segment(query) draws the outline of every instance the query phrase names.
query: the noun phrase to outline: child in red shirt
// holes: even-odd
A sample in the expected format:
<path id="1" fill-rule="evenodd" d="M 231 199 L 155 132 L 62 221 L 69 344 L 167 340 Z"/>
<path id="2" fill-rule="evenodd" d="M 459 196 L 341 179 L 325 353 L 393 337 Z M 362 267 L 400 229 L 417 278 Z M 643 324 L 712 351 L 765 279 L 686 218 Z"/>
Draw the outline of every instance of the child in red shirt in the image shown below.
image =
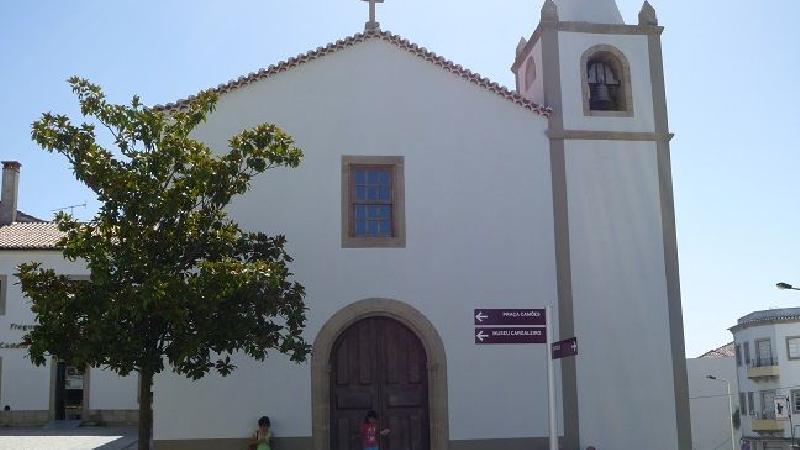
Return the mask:
<path id="1" fill-rule="evenodd" d="M 362 443 L 362 448 L 365 450 L 379 450 L 379 436 L 387 436 L 391 431 L 387 428 L 378 432 L 379 425 L 378 424 L 378 418 L 377 413 L 373 410 L 369 410 L 366 415 L 363 423 L 360 428 L 360 432 Z"/>

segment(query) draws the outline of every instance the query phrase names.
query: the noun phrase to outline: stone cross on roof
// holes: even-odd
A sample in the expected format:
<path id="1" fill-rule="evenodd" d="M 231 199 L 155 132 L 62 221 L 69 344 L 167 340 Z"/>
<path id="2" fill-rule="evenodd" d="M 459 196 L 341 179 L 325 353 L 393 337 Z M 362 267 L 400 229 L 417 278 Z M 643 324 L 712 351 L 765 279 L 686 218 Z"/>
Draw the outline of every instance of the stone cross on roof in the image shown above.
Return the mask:
<path id="1" fill-rule="evenodd" d="M 376 21 L 376 3 L 383 3 L 385 0 L 362 0 L 369 2 L 370 9 L 369 10 L 369 21 L 365 25 L 365 31 L 377 30 L 380 29 L 380 23 Z"/>

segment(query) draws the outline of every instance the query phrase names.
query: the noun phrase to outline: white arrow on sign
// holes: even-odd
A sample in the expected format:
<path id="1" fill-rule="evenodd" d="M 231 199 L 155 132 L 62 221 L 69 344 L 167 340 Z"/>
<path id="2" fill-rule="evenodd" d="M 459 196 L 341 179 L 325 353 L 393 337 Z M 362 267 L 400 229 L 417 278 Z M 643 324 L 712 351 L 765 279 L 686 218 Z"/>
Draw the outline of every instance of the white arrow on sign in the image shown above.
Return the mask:
<path id="1" fill-rule="evenodd" d="M 482 329 L 476 336 L 479 340 L 481 342 L 482 342 L 487 338 L 490 336 L 485 334 L 484 333 Z"/>
<path id="2" fill-rule="evenodd" d="M 478 322 L 483 322 L 483 320 L 488 318 L 489 316 L 483 314 L 482 311 L 479 311 L 477 315 L 475 317 Z"/>

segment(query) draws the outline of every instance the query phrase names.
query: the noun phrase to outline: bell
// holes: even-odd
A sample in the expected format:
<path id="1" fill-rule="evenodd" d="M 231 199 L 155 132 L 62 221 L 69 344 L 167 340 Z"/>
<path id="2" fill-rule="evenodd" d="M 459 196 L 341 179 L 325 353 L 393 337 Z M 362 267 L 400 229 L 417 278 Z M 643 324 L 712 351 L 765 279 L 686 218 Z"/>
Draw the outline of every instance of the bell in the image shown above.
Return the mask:
<path id="1" fill-rule="evenodd" d="M 597 110 L 602 111 L 613 110 L 615 107 L 615 102 L 609 90 L 609 86 L 605 83 L 590 83 L 590 106 L 591 110 Z"/>

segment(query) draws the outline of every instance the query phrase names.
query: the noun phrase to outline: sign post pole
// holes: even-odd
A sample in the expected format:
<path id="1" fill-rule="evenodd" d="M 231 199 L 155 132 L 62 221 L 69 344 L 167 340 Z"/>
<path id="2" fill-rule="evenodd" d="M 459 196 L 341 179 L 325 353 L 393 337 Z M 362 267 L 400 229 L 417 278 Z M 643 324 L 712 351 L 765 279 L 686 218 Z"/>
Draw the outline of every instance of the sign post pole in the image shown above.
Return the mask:
<path id="1" fill-rule="evenodd" d="M 556 417 L 555 375 L 554 363 L 552 351 L 553 339 L 552 323 L 553 319 L 553 306 L 548 304 L 546 314 L 546 328 L 547 348 L 546 355 L 547 359 L 548 381 L 548 395 L 549 417 L 549 450 L 558 450 L 558 435 Z"/>

